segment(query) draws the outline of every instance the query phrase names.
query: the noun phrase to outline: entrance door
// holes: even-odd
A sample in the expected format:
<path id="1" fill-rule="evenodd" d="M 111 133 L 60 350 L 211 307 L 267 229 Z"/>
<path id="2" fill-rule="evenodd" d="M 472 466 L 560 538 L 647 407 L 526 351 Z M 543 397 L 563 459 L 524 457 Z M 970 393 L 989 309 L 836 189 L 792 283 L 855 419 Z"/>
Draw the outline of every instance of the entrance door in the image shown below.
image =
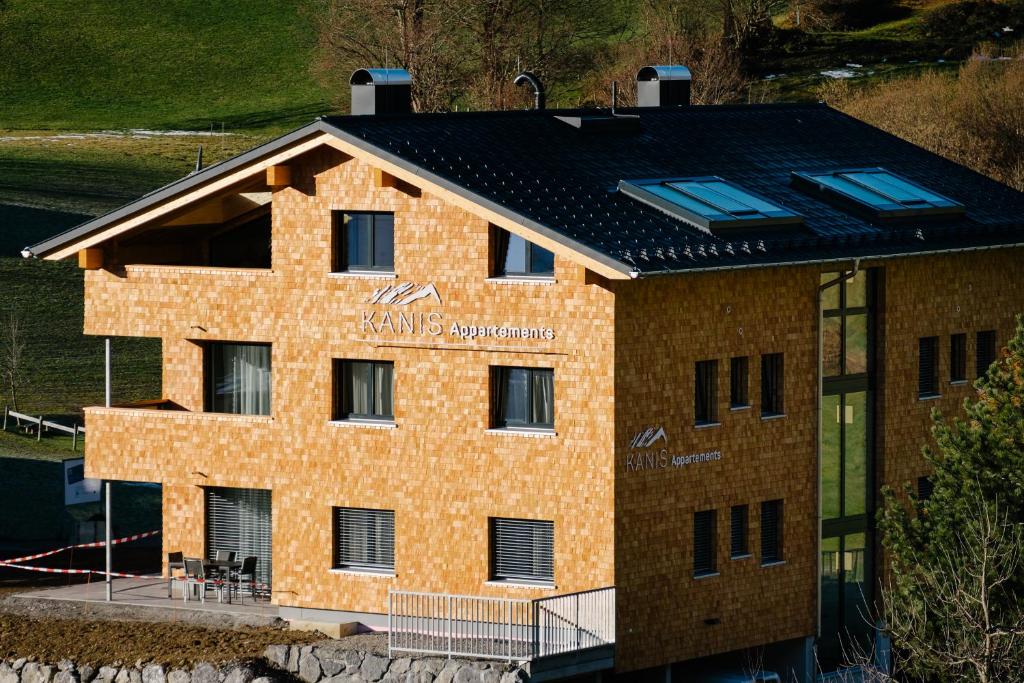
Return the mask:
<path id="1" fill-rule="evenodd" d="M 272 515 L 271 492 L 265 489 L 206 488 L 206 544 L 208 557 L 213 558 L 217 550 L 235 551 L 239 560 L 248 556 L 257 556 L 257 582 L 271 586 L 272 570 L 272 547 L 271 543 Z"/>
<path id="2" fill-rule="evenodd" d="M 821 631 L 818 650 L 819 659 L 825 667 L 841 664 L 841 657 L 855 643 L 865 646 L 874 627 L 872 609 L 873 566 L 871 552 L 874 524 L 873 371 L 872 280 L 869 272 L 862 271 L 854 279 L 827 288 L 823 291 L 821 316 L 822 342 L 821 354 L 822 382 L 819 453 L 821 510 L 820 605 Z M 831 282 L 839 278 L 839 273 L 822 274 L 822 282 Z"/>

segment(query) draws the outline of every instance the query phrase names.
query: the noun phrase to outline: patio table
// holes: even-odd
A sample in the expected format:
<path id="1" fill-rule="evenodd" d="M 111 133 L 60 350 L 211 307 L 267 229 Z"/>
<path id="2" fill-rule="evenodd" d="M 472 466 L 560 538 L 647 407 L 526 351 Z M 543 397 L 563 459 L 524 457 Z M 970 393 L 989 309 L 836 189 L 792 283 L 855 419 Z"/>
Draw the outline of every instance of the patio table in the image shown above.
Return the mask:
<path id="1" fill-rule="evenodd" d="M 204 574 L 210 576 L 211 570 L 216 573 L 224 580 L 227 587 L 227 602 L 231 604 L 231 587 L 228 578 L 230 575 L 230 571 L 240 569 L 242 565 L 242 561 L 210 559 L 203 560 Z"/>

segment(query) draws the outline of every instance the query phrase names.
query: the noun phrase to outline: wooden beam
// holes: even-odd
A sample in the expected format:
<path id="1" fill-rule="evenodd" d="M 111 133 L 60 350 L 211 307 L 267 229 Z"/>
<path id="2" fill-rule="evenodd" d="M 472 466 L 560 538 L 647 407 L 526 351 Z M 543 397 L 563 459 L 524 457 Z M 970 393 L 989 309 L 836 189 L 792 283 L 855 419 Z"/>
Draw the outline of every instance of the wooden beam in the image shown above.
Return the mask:
<path id="1" fill-rule="evenodd" d="M 373 168 L 374 185 L 378 188 L 392 188 L 396 186 L 397 178 L 389 173 L 379 168 Z"/>
<path id="2" fill-rule="evenodd" d="M 250 180 L 253 176 L 260 175 L 268 167 L 298 156 L 334 140 L 334 136 L 325 133 L 298 144 L 217 180 L 150 208 L 143 213 L 107 227 L 97 233 L 61 248 L 47 255 L 43 259 L 56 261 L 72 256 L 79 250 L 99 244 L 155 219 L 178 210 L 202 198 L 207 197 L 241 182 Z"/>
<path id="3" fill-rule="evenodd" d="M 291 178 L 290 167 L 285 165 L 273 165 L 266 168 L 267 181 L 267 185 L 273 188 L 281 188 L 291 185 Z"/>
<path id="4" fill-rule="evenodd" d="M 79 267 L 82 269 L 95 270 L 103 268 L 103 249 L 98 247 L 80 249 L 78 253 Z"/>

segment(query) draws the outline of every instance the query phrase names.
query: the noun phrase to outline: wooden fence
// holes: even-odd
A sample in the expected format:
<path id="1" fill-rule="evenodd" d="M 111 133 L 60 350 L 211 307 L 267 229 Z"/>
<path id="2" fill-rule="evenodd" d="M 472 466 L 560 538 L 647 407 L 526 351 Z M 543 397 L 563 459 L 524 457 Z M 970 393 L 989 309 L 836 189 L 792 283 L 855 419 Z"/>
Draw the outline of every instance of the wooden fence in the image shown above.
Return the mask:
<path id="1" fill-rule="evenodd" d="M 85 435 L 85 427 L 80 425 L 69 426 L 47 420 L 41 415 L 36 417 L 10 410 L 9 407 L 5 406 L 3 422 L 3 431 L 7 430 L 9 419 L 13 418 L 17 426 L 36 431 L 37 441 L 41 440 L 44 432 L 52 430 L 70 434 L 72 438 L 72 450 L 76 452 L 79 439 Z"/>

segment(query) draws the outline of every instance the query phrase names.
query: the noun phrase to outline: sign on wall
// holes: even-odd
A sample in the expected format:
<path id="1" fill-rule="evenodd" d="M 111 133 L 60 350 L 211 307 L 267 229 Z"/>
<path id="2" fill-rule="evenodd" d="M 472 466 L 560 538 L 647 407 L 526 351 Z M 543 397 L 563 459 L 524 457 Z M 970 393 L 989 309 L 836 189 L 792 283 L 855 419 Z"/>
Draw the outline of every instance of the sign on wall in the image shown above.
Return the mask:
<path id="1" fill-rule="evenodd" d="M 66 506 L 85 503 L 100 502 L 101 480 L 84 478 L 84 458 L 71 458 L 63 461 L 64 469 L 64 489 Z"/>
<path id="2" fill-rule="evenodd" d="M 463 341 L 492 338 L 499 339 L 552 340 L 556 337 L 552 328 L 503 324 L 490 324 L 484 321 L 446 321 L 442 311 L 389 310 L 369 309 L 361 312 L 360 332 L 378 335 L 448 337 Z M 431 302 L 442 305 L 441 296 L 433 283 L 422 284 L 406 282 L 376 288 L 364 303 L 372 305 L 387 305 L 404 308 L 415 302 Z"/>
<path id="3" fill-rule="evenodd" d="M 696 453 L 682 454 L 670 452 L 667 433 L 662 426 L 652 426 L 641 430 L 635 434 L 630 442 L 629 451 L 626 455 L 624 465 L 627 472 L 673 468 L 680 468 L 696 464 L 716 462 L 722 459 L 722 453 L 718 449 Z"/>

